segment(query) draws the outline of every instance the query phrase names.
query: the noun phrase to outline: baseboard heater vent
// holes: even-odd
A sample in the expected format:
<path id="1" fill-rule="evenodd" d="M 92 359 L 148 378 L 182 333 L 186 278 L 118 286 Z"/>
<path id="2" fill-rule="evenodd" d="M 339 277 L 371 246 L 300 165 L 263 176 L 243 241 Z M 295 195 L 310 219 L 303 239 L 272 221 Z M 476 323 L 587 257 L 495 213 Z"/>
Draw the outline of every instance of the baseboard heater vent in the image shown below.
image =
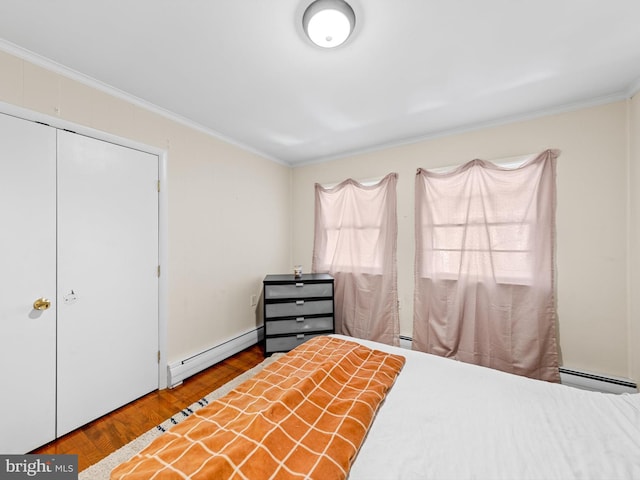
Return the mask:
<path id="1" fill-rule="evenodd" d="M 187 378 L 261 341 L 263 337 L 263 327 L 258 327 L 197 354 L 189 357 L 181 361 L 172 363 L 168 365 L 168 382 L 169 388 L 173 388 L 180 384 Z"/>
<path id="2" fill-rule="evenodd" d="M 588 372 L 560 367 L 561 384 L 587 390 L 618 394 L 623 393 L 637 393 L 637 385 L 628 379 L 600 375 Z"/>
<path id="3" fill-rule="evenodd" d="M 400 335 L 399 338 L 400 343 L 400 347 L 403 348 L 411 350 L 412 348 L 412 337 L 407 336 L 403 335 Z"/>

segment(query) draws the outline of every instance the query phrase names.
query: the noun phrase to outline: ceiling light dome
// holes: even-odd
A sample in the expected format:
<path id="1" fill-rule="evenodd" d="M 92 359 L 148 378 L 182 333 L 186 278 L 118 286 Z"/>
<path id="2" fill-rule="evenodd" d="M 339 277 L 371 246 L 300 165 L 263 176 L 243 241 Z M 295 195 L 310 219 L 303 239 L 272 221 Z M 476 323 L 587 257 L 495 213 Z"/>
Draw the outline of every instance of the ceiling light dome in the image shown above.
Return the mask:
<path id="1" fill-rule="evenodd" d="M 316 0 L 308 6 L 303 15 L 303 23 L 304 31 L 313 43 L 321 47 L 328 48 L 336 47 L 344 43 L 351 34 L 355 25 L 355 15 L 349 4 L 342 0 Z"/>

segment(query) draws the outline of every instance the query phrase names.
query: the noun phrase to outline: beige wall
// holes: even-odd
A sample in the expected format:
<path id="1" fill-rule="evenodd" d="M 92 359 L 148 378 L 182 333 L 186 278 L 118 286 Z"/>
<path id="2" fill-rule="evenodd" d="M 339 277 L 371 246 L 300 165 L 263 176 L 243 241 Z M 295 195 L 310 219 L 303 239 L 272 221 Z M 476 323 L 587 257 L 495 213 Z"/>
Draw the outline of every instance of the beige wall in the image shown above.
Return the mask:
<path id="1" fill-rule="evenodd" d="M 557 148 L 563 150 L 558 163 L 558 304 L 563 365 L 640 380 L 640 255 L 628 248 L 640 242 L 640 197 L 635 186 L 640 184 L 640 94 L 630 100 L 411 144 L 324 163 L 290 169 L 133 104 L 0 51 L 0 101 L 22 107 L 168 151 L 169 222 L 168 355 L 170 362 L 214 345 L 256 326 L 255 308 L 249 305 L 250 295 L 259 295 L 264 274 L 287 271 L 298 262 L 309 272 L 313 237 L 313 183 L 339 181 L 348 177 L 366 179 L 398 172 L 399 250 L 398 254 L 401 333 L 411 336 L 413 281 L 413 198 L 415 169 L 459 164 L 475 157 L 492 160 Z"/>
<path id="2" fill-rule="evenodd" d="M 168 151 L 168 181 L 169 265 L 164 266 L 169 275 L 167 337 L 168 362 L 178 360 L 254 328 L 257 322 L 255 308 L 250 306 L 250 295 L 259 295 L 265 273 L 290 270 L 291 236 L 290 201 L 291 169 L 253 154 L 160 115 L 0 51 L 0 101 Z"/>
<path id="3" fill-rule="evenodd" d="M 628 102 L 619 102 L 601 106 L 449 136 L 350 157 L 330 162 L 294 168 L 293 176 L 293 261 L 310 268 L 312 251 L 314 206 L 313 183 L 334 182 L 347 178 L 366 179 L 384 175 L 393 171 L 398 173 L 398 279 L 402 335 L 412 334 L 412 316 L 414 233 L 414 181 L 416 169 L 456 165 L 475 158 L 494 160 L 557 148 L 563 151 L 558 161 L 557 181 L 558 189 L 557 230 L 558 302 L 561 351 L 564 365 L 600 373 L 628 377 L 633 375 L 630 363 L 627 278 L 628 200 L 628 150 L 627 146 Z M 633 374 L 640 381 L 637 369 Z M 635 347 L 639 345 L 636 334 Z"/>
<path id="4" fill-rule="evenodd" d="M 630 238 L 629 245 L 630 259 L 629 263 L 630 275 L 630 286 L 629 293 L 630 297 L 629 322 L 629 360 L 631 367 L 631 377 L 640 381 L 640 93 L 636 93 L 629 102 L 629 141 L 630 173 L 629 177 L 630 219 Z"/>

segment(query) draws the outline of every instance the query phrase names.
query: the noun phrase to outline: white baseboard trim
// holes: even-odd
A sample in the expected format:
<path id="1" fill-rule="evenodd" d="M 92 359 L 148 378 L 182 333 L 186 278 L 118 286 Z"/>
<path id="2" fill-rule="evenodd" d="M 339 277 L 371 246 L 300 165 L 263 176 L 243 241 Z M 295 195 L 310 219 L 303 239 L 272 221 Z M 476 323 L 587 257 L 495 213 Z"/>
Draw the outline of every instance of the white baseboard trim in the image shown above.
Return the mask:
<path id="1" fill-rule="evenodd" d="M 228 340 L 197 354 L 178 362 L 170 363 L 167 368 L 168 384 L 169 388 L 173 388 L 180 384 L 187 378 L 241 351 L 256 344 L 262 340 L 263 336 L 263 327 L 261 326 Z"/>

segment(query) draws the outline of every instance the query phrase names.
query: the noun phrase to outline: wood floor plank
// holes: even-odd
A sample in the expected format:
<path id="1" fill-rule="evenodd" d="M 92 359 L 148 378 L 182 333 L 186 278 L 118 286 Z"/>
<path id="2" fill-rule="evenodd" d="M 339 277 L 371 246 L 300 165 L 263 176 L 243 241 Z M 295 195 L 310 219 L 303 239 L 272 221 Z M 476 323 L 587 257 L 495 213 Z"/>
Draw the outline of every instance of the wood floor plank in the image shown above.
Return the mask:
<path id="1" fill-rule="evenodd" d="M 99 461 L 157 425 L 258 364 L 264 360 L 263 351 L 260 345 L 255 345 L 187 379 L 180 385 L 172 389 L 154 391 L 70 433 L 31 452 L 37 454 L 78 454 L 78 467 L 81 471 Z"/>

